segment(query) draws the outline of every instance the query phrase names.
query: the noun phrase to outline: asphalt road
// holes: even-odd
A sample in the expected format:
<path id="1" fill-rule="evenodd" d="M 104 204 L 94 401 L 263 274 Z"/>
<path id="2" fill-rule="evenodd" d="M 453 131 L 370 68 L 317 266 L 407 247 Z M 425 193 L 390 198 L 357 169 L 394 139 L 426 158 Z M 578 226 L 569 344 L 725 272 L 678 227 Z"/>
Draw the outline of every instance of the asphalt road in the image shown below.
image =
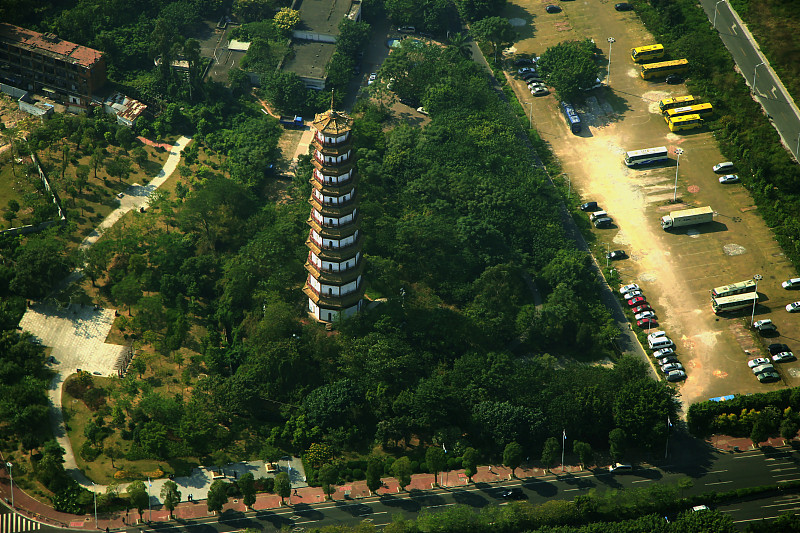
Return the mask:
<path id="1" fill-rule="evenodd" d="M 726 0 L 701 0 L 701 4 L 709 19 L 715 26 L 721 38 L 755 95 L 757 100 L 771 118 L 784 143 L 795 156 L 800 159 L 800 117 L 795 106 L 791 102 L 791 98 L 780 80 L 766 62 L 766 58 L 760 52 L 757 45 L 730 6 Z"/>
<path id="2" fill-rule="evenodd" d="M 412 520 L 423 510 L 438 510 L 460 503 L 478 509 L 490 505 L 502 505 L 507 503 L 500 495 L 507 487 L 521 487 L 530 502 L 536 504 L 552 499 L 572 500 L 577 495 L 589 490 L 630 489 L 647 486 L 652 483 L 676 483 L 687 477 L 692 480 L 692 487 L 685 489 L 684 495 L 700 494 L 713 491 L 721 492 L 744 487 L 778 484 L 800 480 L 800 451 L 790 447 L 743 451 L 738 453 L 721 453 L 694 439 L 678 436 L 670 441 L 668 458 L 655 466 L 645 465 L 628 474 L 612 474 L 605 470 L 587 471 L 575 474 L 557 474 L 533 480 L 516 480 L 498 484 L 476 484 L 465 488 L 419 491 L 363 500 L 327 502 L 315 505 L 298 505 L 280 510 L 245 513 L 227 513 L 222 516 L 169 524 L 155 524 L 152 528 L 143 526 L 128 529 L 130 533 L 145 529 L 169 532 L 220 533 L 250 528 L 270 532 L 285 526 L 292 528 L 347 524 L 352 525 L 365 521 L 378 527 L 388 524 L 397 514 Z M 800 509 L 800 495 L 785 493 L 778 496 L 721 506 L 720 510 L 731 515 L 735 522 L 742 524 L 765 518 L 773 518 L 783 512 Z M 42 530 L 57 530 L 43 526 Z"/>

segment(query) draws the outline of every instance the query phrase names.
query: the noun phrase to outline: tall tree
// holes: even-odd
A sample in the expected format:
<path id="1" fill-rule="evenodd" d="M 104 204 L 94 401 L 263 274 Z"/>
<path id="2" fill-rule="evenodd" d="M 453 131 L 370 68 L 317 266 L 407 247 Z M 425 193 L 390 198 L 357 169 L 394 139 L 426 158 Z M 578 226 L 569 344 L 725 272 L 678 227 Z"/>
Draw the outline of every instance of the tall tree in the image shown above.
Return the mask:
<path id="1" fill-rule="evenodd" d="M 578 455 L 581 464 L 585 467 L 591 463 L 593 458 L 593 454 L 591 446 L 588 443 L 575 440 L 573 444 L 573 452 Z"/>
<path id="2" fill-rule="evenodd" d="M 290 496 L 291 492 L 291 483 L 289 478 L 288 473 L 282 471 L 278 473 L 275 477 L 275 481 L 274 488 L 275 492 L 281 497 L 281 504 L 283 504 L 285 498 Z"/>
<path id="3" fill-rule="evenodd" d="M 468 447 L 465 451 L 462 457 L 462 465 L 468 478 L 471 483 L 472 481 L 472 476 L 474 476 L 477 471 L 477 464 L 480 457 L 478 451 L 472 447 Z"/>
<path id="4" fill-rule="evenodd" d="M 609 450 L 612 458 L 617 461 L 621 460 L 625 454 L 627 443 L 627 436 L 624 430 L 616 428 L 609 432 Z"/>
<path id="5" fill-rule="evenodd" d="M 516 38 L 516 34 L 508 19 L 497 16 L 493 16 L 485 18 L 474 23 L 471 27 L 471 32 L 478 38 L 489 42 L 493 45 L 495 58 L 495 63 L 497 61 L 498 52 L 504 45 L 512 43 Z"/>
<path id="6" fill-rule="evenodd" d="M 554 437 L 550 437 L 544 443 L 541 460 L 546 469 L 550 469 L 554 464 L 558 456 L 560 448 L 558 439 Z"/>
<path id="7" fill-rule="evenodd" d="M 506 445 L 503 454 L 503 461 L 504 465 L 512 469 L 512 476 L 516 477 L 515 470 L 521 465 L 523 457 L 523 450 L 521 445 L 516 442 L 511 442 Z"/>
<path id="8" fill-rule="evenodd" d="M 392 474 L 397 480 L 401 489 L 405 490 L 405 487 L 409 485 L 411 481 L 411 475 L 412 471 L 410 459 L 405 456 L 398 459 L 391 466 Z"/>
<path id="9" fill-rule="evenodd" d="M 318 474 L 319 481 L 321 482 L 327 499 L 330 499 L 331 495 L 335 489 L 333 486 L 339 477 L 337 469 L 332 464 L 325 464 L 319 469 Z"/>
<path id="10" fill-rule="evenodd" d="M 371 455 L 368 459 L 366 473 L 366 480 L 367 486 L 371 493 L 375 493 L 382 485 L 381 476 L 383 472 L 383 462 L 379 456 Z"/>
<path id="11" fill-rule="evenodd" d="M 214 481 L 209 488 L 207 496 L 207 507 L 209 512 L 219 512 L 228 501 L 227 488 L 227 483 L 220 479 Z"/>
<path id="12" fill-rule="evenodd" d="M 444 450 L 438 446 L 429 447 L 426 452 L 426 461 L 429 471 L 434 474 L 435 480 L 435 484 L 439 486 L 439 473 L 445 469 L 447 465 L 447 459 Z"/>
<path id="13" fill-rule="evenodd" d="M 243 502 L 247 508 L 252 508 L 252 507 L 256 500 L 256 493 L 253 473 L 247 472 L 239 477 L 237 484 L 243 496 Z"/>
<path id="14" fill-rule="evenodd" d="M 170 519 L 172 517 L 172 513 L 175 508 L 181 499 L 181 493 L 178 489 L 178 485 L 174 481 L 168 480 L 163 484 L 161 491 L 161 497 L 164 506 L 169 512 Z"/>
<path id="15" fill-rule="evenodd" d="M 149 498 L 147 488 L 143 482 L 138 480 L 131 483 L 128 487 L 127 492 L 130 503 L 138 511 L 140 520 L 141 520 L 143 511 L 149 504 Z"/>

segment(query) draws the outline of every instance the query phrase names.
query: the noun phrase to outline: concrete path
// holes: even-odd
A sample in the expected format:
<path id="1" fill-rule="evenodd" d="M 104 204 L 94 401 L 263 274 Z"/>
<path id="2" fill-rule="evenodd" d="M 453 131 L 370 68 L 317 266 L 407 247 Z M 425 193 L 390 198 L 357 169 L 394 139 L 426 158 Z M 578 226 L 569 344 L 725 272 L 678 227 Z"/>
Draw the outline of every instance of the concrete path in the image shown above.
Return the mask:
<path id="1" fill-rule="evenodd" d="M 96 242 L 105 230 L 113 226 L 123 215 L 132 210 L 137 210 L 148 205 L 148 200 L 151 194 L 167 180 L 177 167 L 180 161 L 182 150 L 191 142 L 191 138 L 181 136 L 170 151 L 170 155 L 158 175 L 148 184 L 144 186 L 137 184 L 133 184 L 125 191 L 120 199 L 120 206 L 109 214 L 91 234 L 84 239 L 80 245 L 81 249 L 87 248 Z"/>

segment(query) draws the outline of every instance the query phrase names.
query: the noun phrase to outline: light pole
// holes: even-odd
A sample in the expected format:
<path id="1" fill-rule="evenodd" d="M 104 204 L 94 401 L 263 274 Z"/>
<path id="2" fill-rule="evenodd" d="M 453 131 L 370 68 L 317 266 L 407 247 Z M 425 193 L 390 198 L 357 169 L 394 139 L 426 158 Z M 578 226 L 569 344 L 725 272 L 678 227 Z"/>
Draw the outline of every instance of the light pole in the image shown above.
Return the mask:
<path id="1" fill-rule="evenodd" d="M 800 133 L 798 133 L 798 137 L 797 146 L 796 150 L 795 155 L 798 160 L 800 160 Z"/>
<path id="2" fill-rule="evenodd" d="M 6 462 L 6 465 L 8 468 L 10 480 L 11 494 L 11 502 L 12 510 L 14 507 L 14 502 L 13 481 L 13 477 L 12 470 L 13 464 L 10 462 Z"/>
<path id="3" fill-rule="evenodd" d="M 720 0 L 716 2 L 715 7 L 714 15 L 713 20 L 713 28 L 716 29 L 716 20 L 718 12 L 718 5 L 721 3 L 727 1 L 725 0 Z"/>
<path id="4" fill-rule="evenodd" d="M 675 152 L 677 156 L 676 171 L 675 177 L 674 194 L 673 203 L 677 203 L 677 191 L 678 173 L 680 156 L 684 153 L 684 150 L 680 148 L 675 148 Z"/>
<path id="5" fill-rule="evenodd" d="M 755 66 L 754 69 L 754 73 L 753 84 L 752 88 L 753 92 L 756 92 L 757 69 L 760 66 L 764 65 L 765 63 L 763 60 L 762 62 Z"/>
<path id="6" fill-rule="evenodd" d="M 568 181 L 568 199 L 572 198 L 571 197 L 571 180 L 568 174 L 565 173 L 564 176 Z"/>
<path id="7" fill-rule="evenodd" d="M 532 106 L 533 102 L 526 102 L 525 104 L 529 106 L 529 110 L 528 114 L 529 118 L 529 129 L 532 129 Z"/>
<path id="8" fill-rule="evenodd" d="M 96 495 L 95 486 L 94 482 L 91 482 L 92 484 L 93 489 L 92 490 L 94 498 L 94 505 L 95 525 L 96 529 L 98 529 L 97 507 Z"/>
<path id="9" fill-rule="evenodd" d="M 607 40 L 609 44 L 608 68 L 607 82 L 610 87 L 610 75 L 611 57 L 611 53 L 612 45 L 615 41 L 616 40 L 612 37 L 608 37 Z"/>
<path id="10" fill-rule="evenodd" d="M 753 306 L 751 316 L 751 328 L 753 327 L 754 319 L 754 315 L 755 309 L 758 299 L 757 286 L 758 288 L 758 281 L 762 279 L 762 275 L 758 274 L 757 274 L 752 277 L 755 281 L 755 297 L 753 301 Z"/>
<path id="11" fill-rule="evenodd" d="M 609 245 L 610 244 L 606 243 L 607 250 L 606 257 L 606 266 L 608 269 L 609 265 L 609 254 L 610 252 Z"/>

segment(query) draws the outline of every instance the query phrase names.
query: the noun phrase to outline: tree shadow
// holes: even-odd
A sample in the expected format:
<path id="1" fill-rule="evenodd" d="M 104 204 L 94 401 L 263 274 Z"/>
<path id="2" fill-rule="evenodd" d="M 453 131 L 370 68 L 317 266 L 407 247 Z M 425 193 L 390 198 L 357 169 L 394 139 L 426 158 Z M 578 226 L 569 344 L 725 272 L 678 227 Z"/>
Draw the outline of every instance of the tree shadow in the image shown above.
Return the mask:
<path id="1" fill-rule="evenodd" d="M 507 4 L 503 11 L 504 18 L 511 19 L 523 19 L 527 24 L 520 26 L 513 25 L 513 28 L 517 35 L 516 41 L 521 41 L 527 39 L 532 39 L 536 37 L 537 30 L 534 23 L 536 16 L 531 13 L 526 9 L 521 6 L 514 4 Z"/>
<path id="2" fill-rule="evenodd" d="M 420 506 L 426 507 L 437 506 L 446 503 L 444 498 L 442 496 L 435 494 L 429 494 L 424 491 L 415 489 L 409 492 L 412 500 L 420 504 Z"/>
<path id="3" fill-rule="evenodd" d="M 309 520 L 321 520 L 324 518 L 324 514 L 312 507 L 308 504 L 304 503 L 300 503 L 293 506 L 294 514 L 302 517 Z"/>
<path id="4" fill-rule="evenodd" d="M 267 522 L 273 526 L 277 530 L 282 530 L 283 527 L 290 527 L 293 525 L 293 521 L 285 515 L 279 515 L 273 512 L 267 511 L 260 511 L 256 513 L 256 518 L 261 521 Z"/>
<path id="5" fill-rule="evenodd" d="M 349 503 L 345 501 L 337 501 L 335 505 L 336 508 L 342 510 L 355 517 L 361 516 L 365 516 L 373 513 L 375 511 L 369 506 L 364 504 L 358 503 Z"/>
<path id="6" fill-rule="evenodd" d="M 530 482 L 524 482 L 523 487 L 527 490 L 533 491 L 538 495 L 542 497 L 547 498 L 555 496 L 558 492 L 558 488 L 553 484 L 549 482 L 541 481 L 534 481 Z"/>
<path id="7" fill-rule="evenodd" d="M 244 513 L 240 511 L 227 510 L 219 516 L 218 521 L 220 524 L 229 525 L 233 525 L 238 529 L 243 529 L 256 528 L 261 529 L 261 526 L 255 521 L 247 517 Z"/>
<path id="8" fill-rule="evenodd" d="M 467 505 L 473 507 L 484 507 L 490 503 L 486 498 L 481 495 L 471 491 L 461 490 L 453 490 L 451 493 L 456 503 Z"/>
<path id="9" fill-rule="evenodd" d="M 410 513 L 418 513 L 422 507 L 419 502 L 406 498 L 401 498 L 385 495 L 380 498 L 381 503 L 389 507 L 394 507 Z"/>

